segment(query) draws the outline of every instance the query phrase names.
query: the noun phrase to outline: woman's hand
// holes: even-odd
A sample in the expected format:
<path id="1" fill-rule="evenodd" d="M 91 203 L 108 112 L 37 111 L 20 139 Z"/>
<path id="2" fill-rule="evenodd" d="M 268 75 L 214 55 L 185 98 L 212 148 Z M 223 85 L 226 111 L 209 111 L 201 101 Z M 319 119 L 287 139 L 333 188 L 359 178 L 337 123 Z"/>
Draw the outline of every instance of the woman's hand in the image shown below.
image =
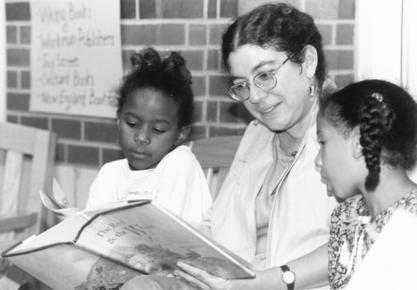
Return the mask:
<path id="1" fill-rule="evenodd" d="M 194 285 L 195 285 L 204 290 L 230 290 L 232 285 L 232 281 L 221 278 L 210 274 L 198 268 L 194 267 L 182 262 L 178 262 L 177 265 L 182 271 L 178 270 L 174 270 L 174 275 L 185 280 Z"/>
<path id="2" fill-rule="evenodd" d="M 168 277 L 153 275 L 143 275 L 141 276 L 137 276 L 128 281 L 124 283 L 120 290 L 194 290 L 199 289 L 191 286 L 185 282 L 180 280 L 173 277 Z"/>

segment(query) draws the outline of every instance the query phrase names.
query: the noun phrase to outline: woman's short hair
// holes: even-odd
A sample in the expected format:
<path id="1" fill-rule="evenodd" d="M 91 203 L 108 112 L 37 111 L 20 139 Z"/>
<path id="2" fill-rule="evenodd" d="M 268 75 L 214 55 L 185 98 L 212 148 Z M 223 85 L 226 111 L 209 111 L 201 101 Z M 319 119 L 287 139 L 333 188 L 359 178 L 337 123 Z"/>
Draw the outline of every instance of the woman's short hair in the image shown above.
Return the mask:
<path id="1" fill-rule="evenodd" d="M 301 64 L 304 60 L 304 49 L 307 45 L 311 45 L 316 49 L 318 57 L 318 62 L 315 74 L 319 87 L 321 88 L 326 76 L 325 61 L 322 45 L 322 40 L 321 35 L 316 26 L 312 17 L 288 4 L 282 3 L 276 4 L 267 4 L 260 6 L 245 14 L 237 18 L 227 29 L 223 35 L 222 42 L 222 56 L 225 66 L 229 69 L 228 59 L 231 52 L 246 44 L 256 45 L 265 48 L 273 47 L 278 51 L 285 51 L 292 61 Z"/>

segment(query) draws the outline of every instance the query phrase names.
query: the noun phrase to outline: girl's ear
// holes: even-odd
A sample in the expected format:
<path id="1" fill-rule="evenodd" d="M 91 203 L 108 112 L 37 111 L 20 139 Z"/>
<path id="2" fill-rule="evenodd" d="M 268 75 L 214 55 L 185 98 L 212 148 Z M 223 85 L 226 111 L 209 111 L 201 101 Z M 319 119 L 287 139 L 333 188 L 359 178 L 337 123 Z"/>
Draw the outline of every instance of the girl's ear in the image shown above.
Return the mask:
<path id="1" fill-rule="evenodd" d="M 116 121 L 117 129 L 120 129 L 121 123 L 120 115 L 118 113 L 117 116 Z"/>
<path id="2" fill-rule="evenodd" d="M 310 45 L 306 45 L 303 50 L 304 50 L 304 60 L 302 64 L 303 69 L 306 73 L 306 76 L 310 79 L 314 77 L 316 71 L 318 60 L 317 51 L 314 46 Z"/>
<path id="3" fill-rule="evenodd" d="M 361 158 L 363 155 L 363 151 L 362 153 L 363 148 L 360 143 L 360 134 L 359 127 L 357 127 L 349 134 L 351 134 L 352 146 L 353 157 L 356 159 Z"/>
<path id="4" fill-rule="evenodd" d="M 182 127 L 181 127 L 178 133 L 178 134 L 177 138 L 175 142 L 175 146 L 178 146 L 184 143 L 186 139 L 187 139 L 190 132 L 190 126 L 184 126 Z"/>

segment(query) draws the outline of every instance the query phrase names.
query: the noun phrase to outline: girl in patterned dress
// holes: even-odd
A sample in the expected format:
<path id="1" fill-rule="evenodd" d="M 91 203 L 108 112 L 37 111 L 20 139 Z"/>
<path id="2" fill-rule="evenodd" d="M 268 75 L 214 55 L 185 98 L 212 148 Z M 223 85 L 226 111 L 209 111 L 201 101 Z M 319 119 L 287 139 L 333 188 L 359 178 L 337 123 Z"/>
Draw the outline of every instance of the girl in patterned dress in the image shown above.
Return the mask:
<path id="1" fill-rule="evenodd" d="M 411 96 L 401 88 L 391 83 L 380 80 L 366 80 L 352 84 L 322 100 L 317 120 L 317 133 L 320 145 L 320 150 L 316 159 L 316 164 L 320 172 L 322 180 L 326 185 L 328 194 L 334 196 L 340 203 L 331 215 L 331 228 L 329 246 L 329 281 L 332 289 L 344 288 L 349 281 L 356 267 L 365 256 L 392 215 L 398 209 L 403 209 L 417 215 L 417 185 L 408 176 L 407 171 L 413 167 L 416 161 L 417 131 L 417 105 Z"/>

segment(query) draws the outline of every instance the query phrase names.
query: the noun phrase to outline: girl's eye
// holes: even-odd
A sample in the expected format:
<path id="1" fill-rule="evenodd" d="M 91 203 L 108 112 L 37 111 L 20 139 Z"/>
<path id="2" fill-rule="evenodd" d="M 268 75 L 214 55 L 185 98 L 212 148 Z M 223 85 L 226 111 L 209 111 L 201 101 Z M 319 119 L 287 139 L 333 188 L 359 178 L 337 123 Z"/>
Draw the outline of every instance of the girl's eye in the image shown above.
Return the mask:
<path id="1" fill-rule="evenodd" d="M 161 128 L 153 128 L 153 131 L 158 134 L 162 134 L 162 133 L 166 132 L 166 130 Z"/>
<path id="2" fill-rule="evenodd" d="M 129 120 L 125 120 L 125 124 L 126 122 L 127 126 L 132 127 L 136 127 L 137 126 L 137 122 Z"/>

